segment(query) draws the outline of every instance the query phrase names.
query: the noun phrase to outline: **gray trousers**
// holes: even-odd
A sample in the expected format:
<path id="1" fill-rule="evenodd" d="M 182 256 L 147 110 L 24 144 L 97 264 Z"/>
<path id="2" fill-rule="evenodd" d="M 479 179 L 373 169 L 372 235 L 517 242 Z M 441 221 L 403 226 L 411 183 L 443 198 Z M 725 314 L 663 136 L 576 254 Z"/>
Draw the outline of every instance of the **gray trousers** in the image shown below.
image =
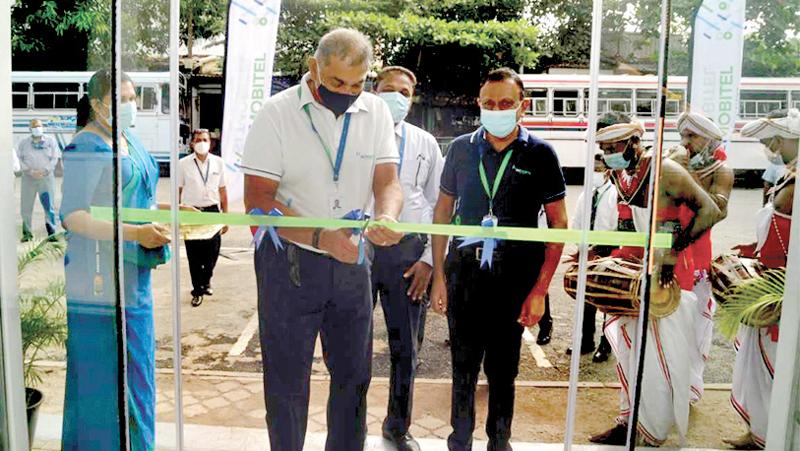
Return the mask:
<path id="1" fill-rule="evenodd" d="M 421 313 L 424 308 L 423 303 L 414 301 L 406 294 L 412 279 L 404 279 L 403 274 L 416 262 L 423 253 L 425 244 L 419 235 L 407 235 L 399 244 L 388 247 L 376 247 L 372 272 L 373 302 L 377 302 L 379 296 L 384 315 L 388 334 L 391 367 L 389 398 L 387 412 L 383 425 L 384 430 L 391 433 L 401 435 L 406 433 L 410 425 L 413 401 L 413 392 L 418 353 Z"/>
<path id="2" fill-rule="evenodd" d="M 371 257 L 362 265 L 348 265 L 284 242 L 285 250 L 276 251 L 270 239 L 264 239 L 255 254 L 261 351 L 264 365 L 264 392 L 271 449 L 278 451 L 302 451 L 308 418 L 311 367 L 317 334 L 321 337 L 324 359 L 331 376 L 327 413 L 327 451 L 362 451 L 366 437 L 366 397 L 371 377 L 372 341 L 372 304 L 370 276 Z"/>
<path id="3" fill-rule="evenodd" d="M 56 211 L 54 195 L 55 177 L 51 174 L 40 179 L 36 179 L 29 175 L 23 174 L 21 178 L 21 207 L 20 211 L 23 222 L 23 235 L 26 236 L 32 234 L 32 215 L 34 204 L 34 200 L 38 196 L 43 210 L 45 214 L 45 224 L 48 235 L 52 235 L 56 230 Z"/>

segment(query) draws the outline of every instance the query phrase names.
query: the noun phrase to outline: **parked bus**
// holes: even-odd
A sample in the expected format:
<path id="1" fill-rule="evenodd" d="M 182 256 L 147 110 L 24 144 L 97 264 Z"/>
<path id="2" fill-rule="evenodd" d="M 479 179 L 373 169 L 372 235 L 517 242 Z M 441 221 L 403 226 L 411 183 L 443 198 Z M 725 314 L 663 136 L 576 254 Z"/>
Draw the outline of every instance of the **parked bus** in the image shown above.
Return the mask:
<path id="1" fill-rule="evenodd" d="M 70 142 L 76 127 L 76 108 L 79 100 L 87 90 L 88 81 L 94 72 L 20 72 L 12 72 L 12 90 L 14 146 L 29 133 L 29 121 L 34 118 L 42 120 L 46 133 L 54 136 L 62 149 Z M 165 72 L 128 72 L 136 87 L 138 109 L 135 128 L 137 134 L 156 159 L 162 163 L 169 162 L 169 139 L 170 134 L 169 73 Z"/>
<path id="2" fill-rule="evenodd" d="M 523 119 L 524 126 L 553 144 L 563 167 L 583 167 L 586 159 L 586 130 L 588 119 L 589 75 L 533 75 L 523 74 L 522 78 L 525 88 L 525 96 L 531 100 L 530 107 Z M 747 121 L 766 116 L 772 110 L 791 107 L 800 108 L 800 78 L 741 78 L 739 116 L 731 141 L 727 146 L 728 161 L 732 168 L 742 170 L 762 170 L 768 165 L 761 146 L 756 140 L 741 137 L 738 132 Z M 598 108 L 600 115 L 610 111 L 619 111 L 630 115 L 643 122 L 647 130 L 644 140 L 648 144 L 654 142 L 658 79 L 654 76 L 611 75 L 599 77 Z M 679 143 L 680 139 L 676 129 L 676 119 L 686 108 L 687 77 L 670 77 L 668 81 L 669 94 L 666 107 L 665 150 Z"/>

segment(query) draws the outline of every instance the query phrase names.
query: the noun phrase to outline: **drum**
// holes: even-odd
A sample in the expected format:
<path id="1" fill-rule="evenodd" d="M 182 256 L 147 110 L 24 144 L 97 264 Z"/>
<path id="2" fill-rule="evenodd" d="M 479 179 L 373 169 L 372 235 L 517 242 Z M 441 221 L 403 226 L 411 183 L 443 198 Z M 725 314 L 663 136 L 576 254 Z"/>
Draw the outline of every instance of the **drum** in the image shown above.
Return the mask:
<path id="1" fill-rule="evenodd" d="M 639 296 L 642 267 L 641 263 L 631 261 L 613 257 L 605 257 L 588 262 L 586 274 L 586 289 L 585 298 L 587 302 L 595 306 L 601 311 L 608 314 L 626 316 L 638 316 L 640 302 Z M 578 264 L 576 263 L 569 268 L 565 274 L 564 281 L 564 289 L 571 297 L 576 298 L 578 282 Z"/>
<path id="2" fill-rule="evenodd" d="M 712 291 L 717 302 L 722 304 L 726 302 L 727 292 L 741 282 L 758 277 L 768 269 L 756 259 L 746 258 L 733 254 L 723 254 L 715 259 L 712 263 L 711 276 Z"/>
<path id="3" fill-rule="evenodd" d="M 624 316 L 638 316 L 640 307 L 640 290 L 643 268 L 642 262 L 627 260 L 615 257 L 605 257 L 588 262 L 585 299 L 587 303 L 593 305 L 603 312 L 611 315 Z M 655 285 L 651 291 L 649 316 L 653 318 L 662 318 L 670 315 L 679 307 L 681 296 L 681 290 L 676 280 L 665 288 Z M 576 298 L 578 281 L 578 267 L 577 262 L 565 272 L 564 283 L 565 290 L 571 297 Z"/>

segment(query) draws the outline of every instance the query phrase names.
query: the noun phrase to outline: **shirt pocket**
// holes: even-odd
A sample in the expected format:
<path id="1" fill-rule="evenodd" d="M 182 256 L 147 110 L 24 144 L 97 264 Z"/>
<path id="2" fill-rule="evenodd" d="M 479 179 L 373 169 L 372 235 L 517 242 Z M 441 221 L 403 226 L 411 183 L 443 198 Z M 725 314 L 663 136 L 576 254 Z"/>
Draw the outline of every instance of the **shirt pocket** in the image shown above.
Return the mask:
<path id="1" fill-rule="evenodd" d="M 425 185 L 431 168 L 431 159 L 426 156 L 419 154 L 413 164 L 414 168 L 413 173 L 409 175 L 410 182 L 413 183 L 412 187 L 421 187 Z"/>

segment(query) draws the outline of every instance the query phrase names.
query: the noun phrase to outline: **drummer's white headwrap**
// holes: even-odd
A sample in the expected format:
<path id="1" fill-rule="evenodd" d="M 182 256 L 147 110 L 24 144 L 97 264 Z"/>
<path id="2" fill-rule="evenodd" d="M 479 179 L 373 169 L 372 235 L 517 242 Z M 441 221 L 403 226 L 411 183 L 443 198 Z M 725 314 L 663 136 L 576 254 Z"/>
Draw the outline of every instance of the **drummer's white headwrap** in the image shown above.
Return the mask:
<path id="1" fill-rule="evenodd" d="M 645 127 L 639 122 L 633 121 L 629 123 L 620 123 L 605 127 L 597 131 L 596 138 L 597 144 L 612 143 L 630 139 L 631 137 L 636 136 L 641 138 L 645 132 Z"/>
<path id="2" fill-rule="evenodd" d="M 741 130 L 741 135 L 747 137 L 758 138 L 756 139 L 770 138 L 778 136 L 790 139 L 796 139 L 800 138 L 800 110 L 793 108 L 788 110 L 786 117 L 780 118 L 760 118 L 745 125 Z"/>
<path id="3" fill-rule="evenodd" d="M 717 141 L 722 141 L 723 137 L 723 134 L 719 127 L 710 119 L 698 113 L 686 112 L 681 115 L 677 122 L 677 128 L 680 134 L 685 130 L 687 130 L 697 135 Z"/>

